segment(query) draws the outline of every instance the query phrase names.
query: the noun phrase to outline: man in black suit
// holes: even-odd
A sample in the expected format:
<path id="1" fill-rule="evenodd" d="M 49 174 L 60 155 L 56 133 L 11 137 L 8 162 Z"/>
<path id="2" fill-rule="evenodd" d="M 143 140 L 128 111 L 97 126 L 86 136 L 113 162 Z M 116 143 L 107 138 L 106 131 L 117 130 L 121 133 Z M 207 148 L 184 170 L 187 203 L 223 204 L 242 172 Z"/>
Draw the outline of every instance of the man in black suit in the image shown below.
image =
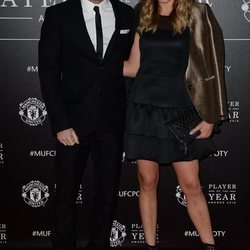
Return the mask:
<path id="1" fill-rule="evenodd" d="M 117 194 L 122 155 L 123 134 L 126 92 L 122 74 L 123 68 L 123 61 L 128 57 L 133 40 L 134 14 L 132 8 L 116 0 L 69 0 L 63 3 L 47 8 L 41 32 L 41 38 L 39 44 L 39 73 L 43 97 L 47 107 L 53 134 L 57 136 L 56 176 L 57 187 L 54 238 L 53 243 L 56 250 L 75 250 L 75 203 L 85 164 L 89 153 L 91 153 L 93 163 L 94 183 L 94 203 L 91 236 L 87 249 L 108 249 L 115 199 Z"/>

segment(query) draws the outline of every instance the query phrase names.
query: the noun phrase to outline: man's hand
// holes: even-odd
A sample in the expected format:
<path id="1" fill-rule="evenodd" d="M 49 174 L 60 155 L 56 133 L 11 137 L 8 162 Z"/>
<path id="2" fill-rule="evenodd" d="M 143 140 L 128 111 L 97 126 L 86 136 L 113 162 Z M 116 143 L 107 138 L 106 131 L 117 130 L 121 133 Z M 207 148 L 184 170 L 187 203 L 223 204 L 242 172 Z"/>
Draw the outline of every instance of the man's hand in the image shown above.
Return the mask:
<path id="1" fill-rule="evenodd" d="M 204 139 L 210 137 L 212 133 L 214 124 L 211 124 L 204 121 L 203 121 L 199 124 L 196 127 L 190 131 L 190 134 L 193 134 L 197 132 L 197 131 L 201 131 L 200 132 L 199 136 L 195 137 L 198 139 Z"/>
<path id="2" fill-rule="evenodd" d="M 68 146 L 72 146 L 76 144 L 79 144 L 79 140 L 73 128 L 69 128 L 69 129 L 64 130 L 57 133 L 57 138 L 63 145 Z"/>

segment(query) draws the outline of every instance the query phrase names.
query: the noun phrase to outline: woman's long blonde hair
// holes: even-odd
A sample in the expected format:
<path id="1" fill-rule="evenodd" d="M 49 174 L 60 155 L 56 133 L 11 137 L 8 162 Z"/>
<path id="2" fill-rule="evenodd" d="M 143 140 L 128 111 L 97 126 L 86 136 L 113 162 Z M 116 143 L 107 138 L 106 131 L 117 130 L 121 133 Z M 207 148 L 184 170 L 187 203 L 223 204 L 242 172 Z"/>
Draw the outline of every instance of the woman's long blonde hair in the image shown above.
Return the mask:
<path id="1" fill-rule="evenodd" d="M 173 4 L 173 8 L 172 12 L 170 16 L 170 24 L 172 28 L 174 34 L 183 32 L 187 26 L 190 27 L 192 19 L 192 10 L 195 4 L 195 0 L 174 0 Z M 152 32 L 156 31 L 158 25 L 159 11 L 159 7 L 158 0 L 142 0 L 139 4 L 139 20 L 138 31 L 140 34 L 144 32 L 152 31 Z"/>

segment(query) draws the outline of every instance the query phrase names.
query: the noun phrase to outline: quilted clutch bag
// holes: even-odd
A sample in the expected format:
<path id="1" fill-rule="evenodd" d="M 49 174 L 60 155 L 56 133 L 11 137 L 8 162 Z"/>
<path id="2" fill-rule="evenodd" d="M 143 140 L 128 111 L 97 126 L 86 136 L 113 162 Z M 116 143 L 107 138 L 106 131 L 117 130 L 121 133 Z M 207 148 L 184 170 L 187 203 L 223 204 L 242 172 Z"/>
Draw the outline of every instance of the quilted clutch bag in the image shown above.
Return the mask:
<path id="1" fill-rule="evenodd" d="M 190 106 L 192 107 L 185 108 L 181 110 L 177 111 L 176 116 L 173 120 L 169 121 L 166 125 L 174 135 L 175 137 L 178 141 L 182 150 L 184 150 L 185 156 L 187 153 L 187 149 L 189 144 L 195 140 L 196 138 L 200 133 L 200 131 L 198 131 L 190 136 L 190 131 L 198 125 L 202 120 L 194 106 Z"/>

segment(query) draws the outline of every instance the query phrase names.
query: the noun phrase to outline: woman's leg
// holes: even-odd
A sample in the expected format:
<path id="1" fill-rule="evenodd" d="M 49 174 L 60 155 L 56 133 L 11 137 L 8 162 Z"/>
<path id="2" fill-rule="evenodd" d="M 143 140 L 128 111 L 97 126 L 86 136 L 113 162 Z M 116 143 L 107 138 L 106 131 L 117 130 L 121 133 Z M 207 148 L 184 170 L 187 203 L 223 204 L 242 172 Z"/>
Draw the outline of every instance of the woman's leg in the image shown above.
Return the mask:
<path id="1" fill-rule="evenodd" d="M 198 160 L 195 160 L 187 162 L 174 162 L 173 164 L 177 177 L 180 186 L 186 197 L 188 213 L 192 221 L 198 232 L 203 243 L 214 244 L 214 240 L 212 230 L 210 217 L 206 200 L 204 195 L 201 189 L 199 177 L 199 164 Z"/>
<path id="2" fill-rule="evenodd" d="M 137 160 L 138 177 L 140 188 L 139 204 L 141 217 L 146 243 L 151 246 L 156 246 L 156 235 L 157 213 L 157 189 L 159 177 L 159 167 L 158 163 L 152 161 L 142 160 Z"/>

